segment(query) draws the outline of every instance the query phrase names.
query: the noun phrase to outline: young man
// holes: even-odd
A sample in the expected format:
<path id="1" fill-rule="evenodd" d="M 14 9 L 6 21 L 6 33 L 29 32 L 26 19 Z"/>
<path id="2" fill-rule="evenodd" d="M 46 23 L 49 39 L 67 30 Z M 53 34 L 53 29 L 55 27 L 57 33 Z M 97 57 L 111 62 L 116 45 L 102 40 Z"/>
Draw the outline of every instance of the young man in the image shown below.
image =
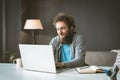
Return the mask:
<path id="1" fill-rule="evenodd" d="M 85 63 L 84 58 L 85 60 L 85 56 L 86 48 L 85 43 L 81 35 L 75 32 L 74 33 L 75 25 L 73 18 L 67 14 L 61 13 L 60 13 L 54 18 L 53 22 L 53 26 L 54 25 L 57 31 L 58 35 L 51 40 L 50 45 L 54 46 L 53 47 L 54 52 L 55 56 L 56 66 L 59 67 L 72 67 L 83 66 Z"/>

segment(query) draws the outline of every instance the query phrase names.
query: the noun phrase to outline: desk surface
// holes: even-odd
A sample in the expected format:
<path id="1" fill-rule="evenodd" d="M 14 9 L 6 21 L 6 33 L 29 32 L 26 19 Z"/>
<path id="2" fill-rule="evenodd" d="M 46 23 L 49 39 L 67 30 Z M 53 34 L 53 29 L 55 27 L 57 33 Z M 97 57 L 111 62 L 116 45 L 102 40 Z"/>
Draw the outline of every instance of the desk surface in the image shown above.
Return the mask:
<path id="1" fill-rule="evenodd" d="M 74 68 L 60 73 L 55 74 L 49 73 L 37 72 L 24 70 L 21 68 L 16 67 L 16 66 L 17 65 L 13 64 L 0 63 L 0 80 L 109 80 L 109 77 L 105 76 L 107 75 L 103 73 L 91 74 L 80 74 L 76 72 Z"/>

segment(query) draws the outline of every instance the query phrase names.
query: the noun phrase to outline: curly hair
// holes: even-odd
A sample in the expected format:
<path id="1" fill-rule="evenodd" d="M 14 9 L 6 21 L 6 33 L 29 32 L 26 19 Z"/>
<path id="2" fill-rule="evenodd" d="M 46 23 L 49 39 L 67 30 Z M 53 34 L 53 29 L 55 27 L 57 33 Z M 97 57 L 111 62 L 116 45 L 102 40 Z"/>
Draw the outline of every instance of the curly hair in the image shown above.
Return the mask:
<path id="1" fill-rule="evenodd" d="M 71 18 L 73 17 L 65 13 L 58 13 L 54 18 L 53 23 L 54 27 L 58 21 L 64 21 L 69 28 L 73 27 L 74 30 L 75 26 L 75 23 L 73 18 Z"/>

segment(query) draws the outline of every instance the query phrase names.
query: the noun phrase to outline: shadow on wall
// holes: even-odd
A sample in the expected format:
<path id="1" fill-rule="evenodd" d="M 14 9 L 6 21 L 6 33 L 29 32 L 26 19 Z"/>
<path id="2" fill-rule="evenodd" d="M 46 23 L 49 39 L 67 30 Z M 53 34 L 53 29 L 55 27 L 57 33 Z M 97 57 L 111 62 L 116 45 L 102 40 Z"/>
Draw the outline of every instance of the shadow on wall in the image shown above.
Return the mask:
<path id="1" fill-rule="evenodd" d="M 37 44 L 47 44 L 45 45 L 49 44 L 49 43 L 53 37 L 49 35 L 38 35 L 37 37 L 36 35 L 36 40 Z"/>
<path id="2" fill-rule="evenodd" d="M 45 45 L 49 44 L 49 43 L 53 37 L 54 36 L 46 35 L 41 34 L 43 35 L 37 34 L 35 36 L 36 44 L 45 44 Z M 24 44 L 32 44 L 33 43 L 32 39 L 33 41 L 32 36 L 32 35 L 31 31 L 21 31 L 21 43 Z"/>
<path id="3" fill-rule="evenodd" d="M 32 36 L 30 35 L 32 35 L 30 31 L 21 31 L 21 43 L 24 44 L 28 44 L 32 43 Z"/>

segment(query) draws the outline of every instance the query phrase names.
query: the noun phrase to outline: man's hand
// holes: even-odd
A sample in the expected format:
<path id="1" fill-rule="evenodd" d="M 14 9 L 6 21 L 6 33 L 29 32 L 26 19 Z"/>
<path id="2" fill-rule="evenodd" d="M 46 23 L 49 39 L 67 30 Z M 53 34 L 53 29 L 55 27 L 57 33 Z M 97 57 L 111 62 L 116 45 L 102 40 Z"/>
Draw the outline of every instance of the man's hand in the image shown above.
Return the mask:
<path id="1" fill-rule="evenodd" d="M 64 64 L 60 62 L 57 62 L 56 65 L 56 67 L 60 68 L 64 67 Z"/>

